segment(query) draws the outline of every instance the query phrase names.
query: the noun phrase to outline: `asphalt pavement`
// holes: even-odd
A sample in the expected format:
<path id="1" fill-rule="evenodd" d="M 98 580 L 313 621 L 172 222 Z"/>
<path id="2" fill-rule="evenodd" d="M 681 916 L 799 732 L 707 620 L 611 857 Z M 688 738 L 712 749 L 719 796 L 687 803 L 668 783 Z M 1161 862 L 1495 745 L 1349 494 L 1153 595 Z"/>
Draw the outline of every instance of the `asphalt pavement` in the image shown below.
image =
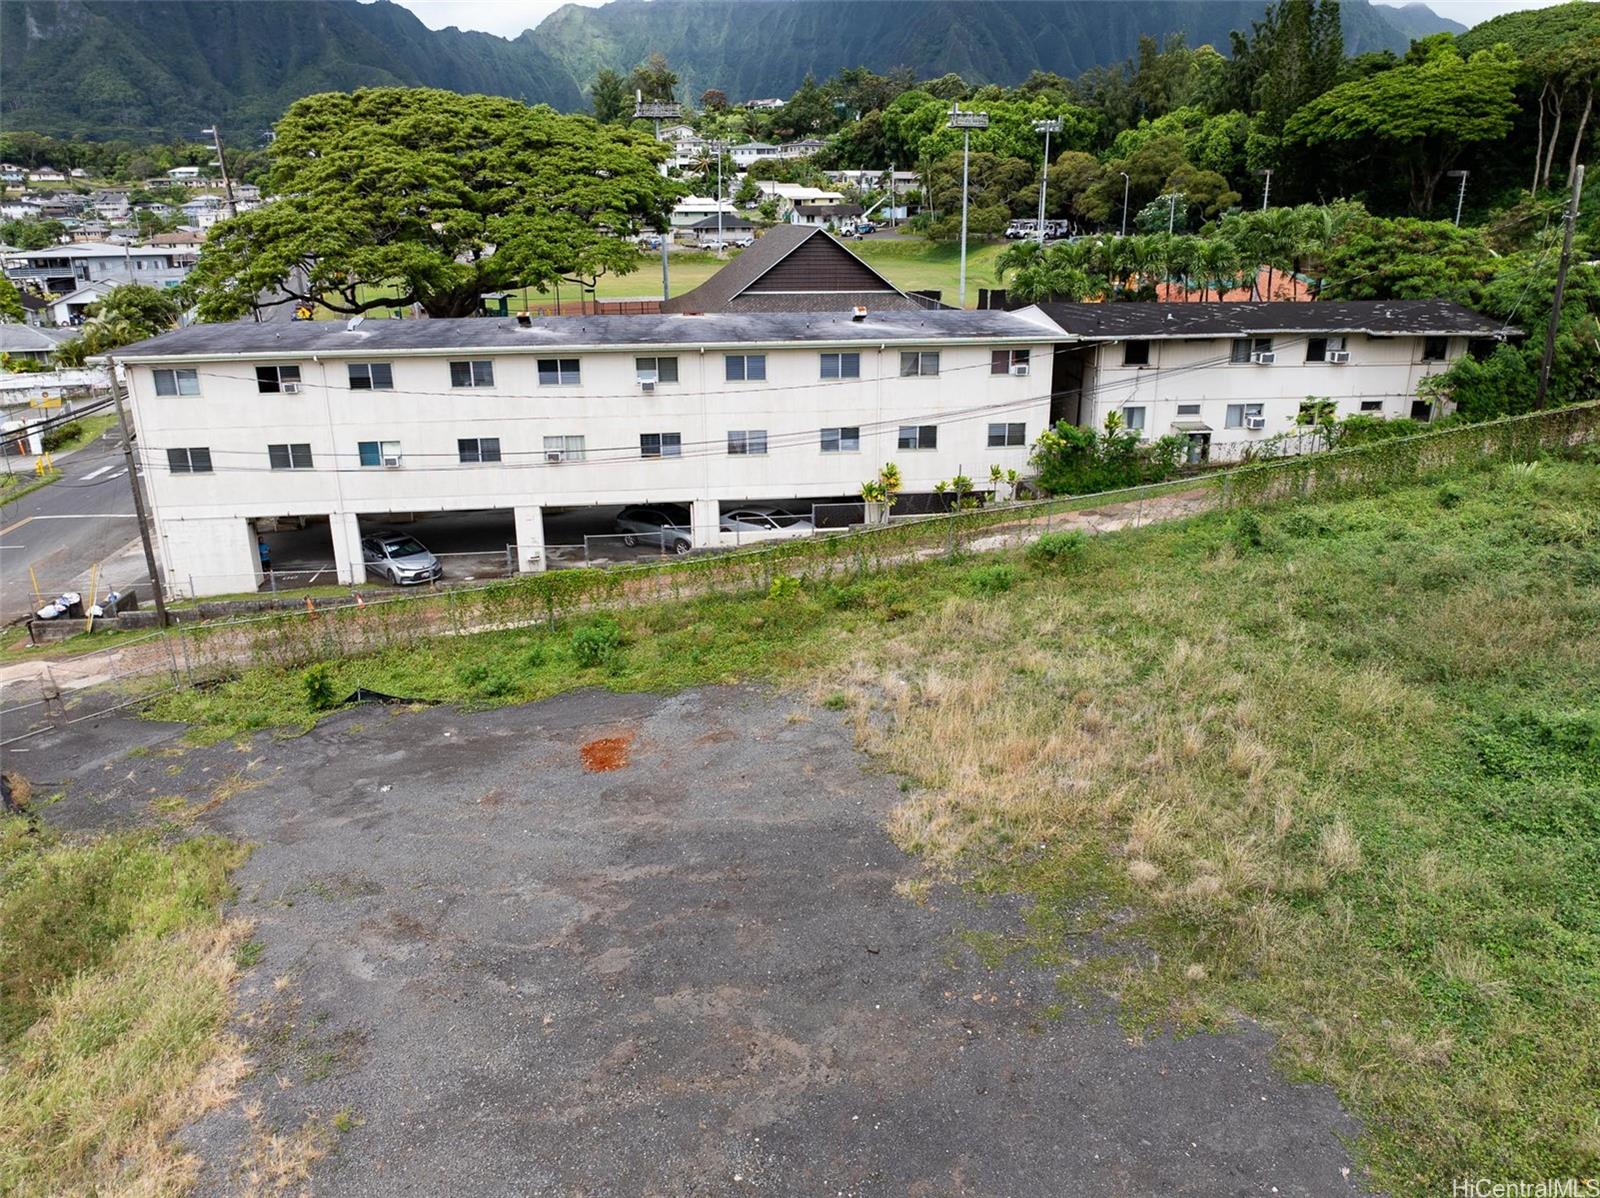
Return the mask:
<path id="1" fill-rule="evenodd" d="M 186 1128 L 181 1140 L 202 1162 L 198 1193 L 220 1197 L 260 1192 L 261 1163 L 316 1128 L 326 1157 L 309 1162 L 303 1192 L 356 1197 L 556 1198 L 902 1196 L 1222 1195 L 1327 1198 L 1358 1193 L 1360 1173 L 1345 1144 L 1360 1132 L 1327 1087 L 1291 1084 L 1270 1065 L 1271 1036 L 1247 1023 L 1228 1033 L 1130 1039 L 1111 1003 L 1072 983 L 1075 967 L 977 949 L 1027 929 L 1026 903 L 939 884 L 912 898 L 919 871 L 883 830 L 900 788 L 856 751 L 846 716 L 755 688 L 705 688 L 669 696 L 579 692 L 499 711 L 365 707 L 334 716 L 306 734 L 186 746 L 180 727 L 111 716 L 43 734 L 9 759 L 43 793 L 62 793 L 43 818 L 74 830 L 159 822 L 183 807 L 195 827 L 252 843 L 231 912 L 253 920 L 259 958 L 241 979 L 239 1033 L 256 1068 L 234 1101 Z M 1080 961 L 1102 950 L 1088 937 L 1070 955 Z"/>
<path id="2" fill-rule="evenodd" d="M 144 573 L 142 554 L 126 552 L 139 535 L 127 471 L 116 431 L 56 461 L 64 477 L 0 508 L 0 617 L 9 622 L 33 609 L 33 575 L 47 598 L 70 588 L 86 593 L 91 569 L 99 562 L 111 586 L 137 585 Z M 13 469 L 24 468 L 13 459 Z"/>

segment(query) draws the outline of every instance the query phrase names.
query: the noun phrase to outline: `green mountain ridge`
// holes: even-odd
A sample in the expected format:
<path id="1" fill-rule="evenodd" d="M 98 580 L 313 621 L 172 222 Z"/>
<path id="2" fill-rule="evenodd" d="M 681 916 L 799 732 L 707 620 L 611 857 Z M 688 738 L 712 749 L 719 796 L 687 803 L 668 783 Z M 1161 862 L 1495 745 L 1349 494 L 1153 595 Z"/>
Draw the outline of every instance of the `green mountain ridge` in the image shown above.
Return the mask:
<path id="1" fill-rule="evenodd" d="M 1069 76 L 1130 57 L 1142 36 L 1184 32 L 1191 43 L 1227 49 L 1230 30 L 1246 30 L 1265 10 L 1264 0 L 710 0 L 616 0 L 598 9 L 568 4 L 514 40 L 452 28 L 431 31 L 410 11 L 387 0 L 298 0 L 277 4 L 230 0 L 7 0 L 0 4 L 0 127 L 65 136 L 192 139 L 215 118 L 235 141 L 256 141 L 295 98 L 319 91 L 396 84 L 509 96 L 571 112 L 586 107 L 585 92 L 600 68 L 626 71 L 654 51 L 663 52 L 680 76 L 680 98 L 695 99 L 704 88 L 719 87 L 735 99 L 790 95 L 809 73 L 820 79 L 845 67 L 864 66 L 880 72 L 907 65 L 924 79 L 955 71 L 971 82 L 1018 83 L 1036 68 Z M 1346 52 L 1406 48 L 1411 38 L 1458 27 L 1418 3 L 1399 9 L 1343 0 Z"/>

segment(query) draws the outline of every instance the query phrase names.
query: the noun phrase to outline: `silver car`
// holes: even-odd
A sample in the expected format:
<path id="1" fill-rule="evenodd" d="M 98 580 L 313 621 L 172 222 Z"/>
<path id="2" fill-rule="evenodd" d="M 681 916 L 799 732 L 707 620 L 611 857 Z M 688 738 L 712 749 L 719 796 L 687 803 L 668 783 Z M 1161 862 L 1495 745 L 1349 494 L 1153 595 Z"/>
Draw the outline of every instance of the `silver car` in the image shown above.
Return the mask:
<path id="1" fill-rule="evenodd" d="M 377 533 L 362 539 L 364 565 L 368 574 L 377 575 L 396 585 L 410 585 L 433 581 L 443 576 L 442 564 L 431 552 L 413 537 L 402 533 Z"/>
<path id="2" fill-rule="evenodd" d="M 679 555 L 688 554 L 694 545 L 690 528 L 691 518 L 688 510 L 678 505 L 659 505 L 654 507 L 630 506 L 622 509 L 616 519 L 616 529 L 622 536 L 623 543 L 630 547 L 642 544 L 658 546 Z"/>
<path id="3" fill-rule="evenodd" d="M 756 533 L 767 533 L 786 532 L 795 535 L 802 535 L 814 532 L 815 528 L 811 518 L 771 507 L 748 507 L 729 511 L 721 516 L 720 527 L 723 532 Z"/>

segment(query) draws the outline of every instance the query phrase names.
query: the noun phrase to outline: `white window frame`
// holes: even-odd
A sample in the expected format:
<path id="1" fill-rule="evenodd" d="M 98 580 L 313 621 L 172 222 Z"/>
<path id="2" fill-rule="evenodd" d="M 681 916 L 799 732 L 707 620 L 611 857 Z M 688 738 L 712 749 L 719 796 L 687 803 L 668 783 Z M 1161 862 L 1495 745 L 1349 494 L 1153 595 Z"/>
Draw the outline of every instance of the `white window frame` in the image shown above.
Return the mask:
<path id="1" fill-rule="evenodd" d="M 635 357 L 636 381 L 648 381 L 660 384 L 669 383 L 674 384 L 679 382 L 678 358 L 674 356 L 657 356 L 653 357 Z"/>
<path id="2" fill-rule="evenodd" d="M 724 354 L 724 381 L 735 382 L 767 381 L 766 362 L 766 353 L 758 354 Z M 760 377 L 750 377 L 750 363 L 753 361 L 759 362 Z M 735 360 L 739 363 L 737 376 L 732 373 Z"/>
<path id="3" fill-rule="evenodd" d="M 548 435 L 543 438 L 543 444 L 546 461 L 551 461 L 551 454 L 560 454 L 558 460 L 562 462 L 571 462 L 584 461 L 586 457 L 586 444 L 584 435 Z"/>
<path id="4" fill-rule="evenodd" d="M 398 459 L 402 458 L 401 447 L 401 442 L 397 440 L 370 441 L 358 441 L 358 464 L 365 469 L 383 469 L 385 459 L 392 457 Z M 373 445 L 378 447 L 377 460 L 373 462 L 366 462 L 361 460 L 361 448 L 366 445 Z"/>
<path id="5" fill-rule="evenodd" d="M 581 358 L 537 358 L 536 363 L 536 371 L 539 386 L 575 386 L 581 384 Z M 553 365 L 554 369 L 546 371 L 547 364 Z"/>
<path id="6" fill-rule="evenodd" d="M 173 447 L 167 449 L 169 472 L 175 474 L 191 474 L 214 473 L 214 467 L 209 447 Z M 203 455 L 203 466 L 196 466 L 196 455 Z M 174 454 L 183 454 L 181 459 L 174 458 Z M 176 464 L 181 460 L 183 465 Z"/>
<path id="7" fill-rule="evenodd" d="M 457 438 L 457 447 L 458 459 L 461 464 L 486 465 L 500 464 L 502 460 L 500 438 L 496 437 Z M 484 442 L 493 442 L 492 457 L 485 457 Z M 466 446 L 473 446 L 470 450 Z"/>
<path id="8" fill-rule="evenodd" d="M 1146 427 L 1147 409 L 1143 404 L 1125 407 L 1122 411 L 1124 427 L 1128 429 L 1143 432 Z"/>
<path id="9" fill-rule="evenodd" d="M 1142 368 L 1150 366 L 1153 349 L 1153 344 L 1151 340 L 1143 338 L 1133 338 L 1123 342 L 1123 366 L 1131 368 Z M 1143 362 L 1130 361 L 1130 350 L 1135 345 L 1143 347 Z"/>
<path id="10" fill-rule="evenodd" d="M 914 351 L 901 351 L 899 377 L 905 378 L 914 377 L 937 377 L 940 373 L 940 351 Z"/>
<path id="11" fill-rule="evenodd" d="M 1252 365 L 1252 355 L 1258 353 L 1272 352 L 1274 340 L 1270 337 L 1240 337 L 1232 339 L 1230 355 L 1230 364 L 1239 365 Z"/>
<path id="12" fill-rule="evenodd" d="M 493 359 L 478 359 L 476 360 L 455 360 L 449 362 L 450 386 L 456 389 L 489 388 L 495 387 L 493 364 Z M 457 382 L 457 367 L 466 367 L 466 382 Z"/>
<path id="13" fill-rule="evenodd" d="M 1264 416 L 1264 403 L 1256 402 L 1228 403 L 1225 413 L 1224 425 L 1225 429 L 1242 429 L 1246 427 L 1247 418 Z"/>
<path id="14" fill-rule="evenodd" d="M 291 384 L 298 388 L 302 382 L 300 367 L 294 364 L 277 364 L 254 366 L 258 394 L 274 394 L 283 393 L 286 386 Z"/>
<path id="15" fill-rule="evenodd" d="M 164 397 L 173 396 L 197 396 L 201 394 L 197 370 L 190 368 L 157 368 L 152 371 L 156 396 Z M 166 383 L 168 389 L 163 389 L 164 375 Z"/>
<path id="16" fill-rule="evenodd" d="M 1026 445 L 1026 422 L 996 422 L 988 424 L 987 435 L 987 448 L 1012 448 Z"/>
<path id="17" fill-rule="evenodd" d="M 727 435 L 727 454 L 733 456 L 765 456 L 768 452 L 768 434 L 766 429 L 747 429 L 745 430 L 728 430 Z"/>
<path id="18" fill-rule="evenodd" d="M 828 351 L 820 353 L 820 378 L 824 380 L 860 379 L 860 353 L 855 351 Z M 833 372 L 830 374 L 830 364 Z"/>
<path id="19" fill-rule="evenodd" d="M 310 443 L 279 443 L 268 445 L 269 469 L 276 471 L 308 470 L 314 468 L 313 456 Z M 280 465 L 273 461 L 273 450 L 283 450 L 284 465 Z"/>
<path id="20" fill-rule="evenodd" d="M 394 388 L 392 364 L 385 362 L 368 362 L 347 364 L 349 390 L 375 390 L 392 391 Z M 380 384 L 376 373 L 381 369 L 387 376 L 387 382 Z M 365 372 L 363 376 L 357 374 L 358 370 Z M 364 377 L 365 383 L 357 381 Z"/>
<path id="21" fill-rule="evenodd" d="M 650 460 L 682 457 L 682 438 L 679 432 L 640 433 L 640 458 Z M 650 439 L 654 439 L 656 452 L 651 452 L 648 443 Z"/>
<path id="22" fill-rule="evenodd" d="M 820 452 L 827 454 L 842 453 L 855 453 L 860 451 L 860 426 L 839 426 L 837 427 L 825 427 L 820 430 L 819 440 Z"/>
<path id="23" fill-rule="evenodd" d="M 937 435 L 938 427 L 935 423 L 898 426 L 897 439 L 897 449 L 907 451 L 928 451 L 937 449 Z"/>

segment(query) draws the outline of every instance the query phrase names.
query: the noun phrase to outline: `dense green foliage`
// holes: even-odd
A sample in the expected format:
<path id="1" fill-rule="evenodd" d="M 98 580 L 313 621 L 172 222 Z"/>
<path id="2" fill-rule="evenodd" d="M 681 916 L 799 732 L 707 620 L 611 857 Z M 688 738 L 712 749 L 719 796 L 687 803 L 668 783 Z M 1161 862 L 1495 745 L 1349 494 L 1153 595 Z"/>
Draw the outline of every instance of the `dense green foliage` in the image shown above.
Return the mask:
<path id="1" fill-rule="evenodd" d="M 1186 443 L 1183 437 L 1167 436 L 1151 441 L 1143 440 L 1141 431 L 1120 428 L 1120 418 L 1114 413 L 1100 431 L 1063 421 L 1043 433 L 1033 448 L 1030 464 L 1037 473 L 1037 484 L 1046 494 L 1083 494 L 1163 481 L 1173 473 L 1181 461 Z"/>
<path id="2" fill-rule="evenodd" d="M 248 311 L 262 293 L 277 293 L 277 303 L 319 303 L 349 314 L 394 304 L 396 285 L 402 302 L 420 304 L 431 316 L 473 316 L 483 292 L 530 286 L 541 290 L 561 278 L 628 272 L 640 263 L 629 236 L 648 223 L 660 223 L 674 188 L 658 174 L 659 143 L 628 129 L 509 100 L 424 89 L 380 88 L 312 96 L 296 102 L 278 124 L 269 186 L 278 199 L 215 227 L 190 278 L 204 319 L 232 319 Z"/>
<path id="3" fill-rule="evenodd" d="M 175 291 L 136 284 L 123 284 L 112 288 L 101 300 L 88 308 L 88 319 L 77 336 L 61 344 L 55 355 L 59 362 L 73 366 L 82 365 L 86 358 L 152 337 L 174 327 L 182 310 Z"/>

